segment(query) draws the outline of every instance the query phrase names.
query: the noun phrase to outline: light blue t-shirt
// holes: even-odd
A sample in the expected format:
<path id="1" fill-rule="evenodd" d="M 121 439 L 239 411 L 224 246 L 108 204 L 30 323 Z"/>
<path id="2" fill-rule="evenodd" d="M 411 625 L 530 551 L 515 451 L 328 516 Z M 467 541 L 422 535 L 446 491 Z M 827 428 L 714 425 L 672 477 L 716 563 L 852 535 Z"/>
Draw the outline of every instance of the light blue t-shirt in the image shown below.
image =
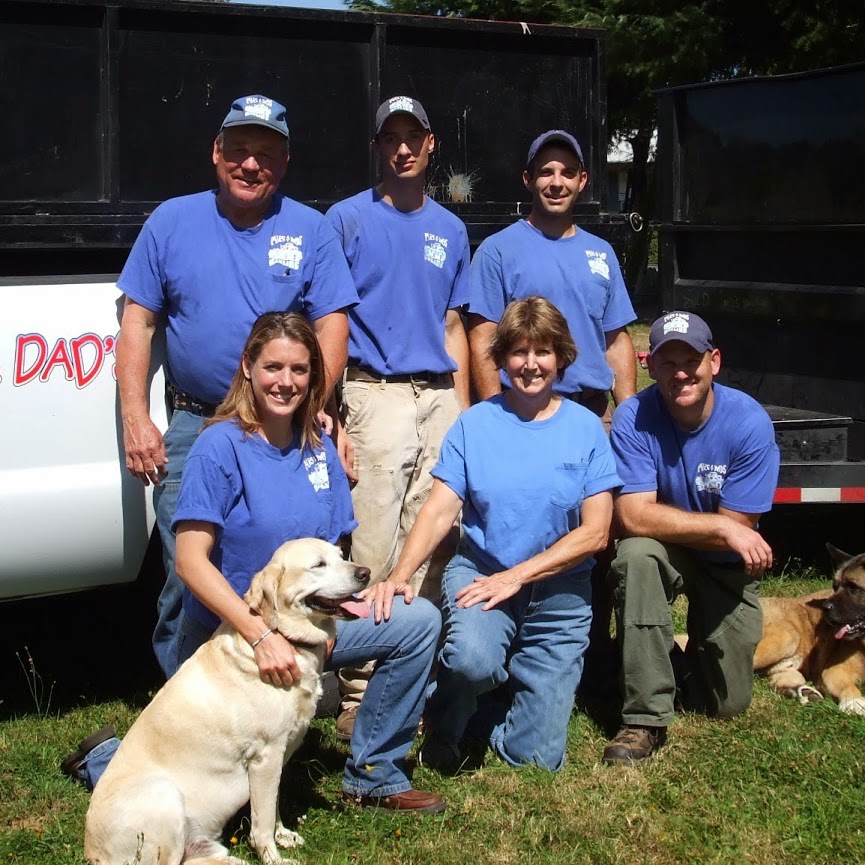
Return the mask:
<path id="1" fill-rule="evenodd" d="M 546 420 L 526 421 L 509 408 L 502 394 L 477 404 L 461 414 L 444 439 L 438 463 L 431 472 L 463 500 L 463 524 L 465 535 L 478 554 L 494 570 L 508 569 L 542 552 L 580 525 L 580 509 L 584 499 L 621 485 L 607 436 L 598 417 L 578 404 L 563 399 L 556 413 Z M 594 560 L 589 558 L 572 571 L 589 573 Z"/>
<path id="2" fill-rule="evenodd" d="M 679 428 L 673 421 L 655 384 L 627 400 L 618 407 L 613 418 L 611 438 L 624 494 L 657 491 L 658 502 L 696 513 L 717 513 L 719 506 L 745 514 L 762 514 L 771 509 L 778 478 L 780 457 L 771 420 L 763 408 L 747 394 L 715 383 L 713 412 L 702 426 L 691 432 Z M 738 558 L 734 553 L 697 553 L 712 560 L 731 561 Z"/>
<path id="3" fill-rule="evenodd" d="M 267 564 L 277 548 L 285 541 L 313 536 L 334 543 L 356 527 L 348 481 L 331 440 L 325 436 L 321 448 L 301 450 L 297 442 L 284 449 L 273 447 L 258 434 L 246 435 L 233 421 L 223 421 L 205 429 L 195 442 L 186 461 L 172 529 L 185 520 L 204 521 L 217 527 L 216 542 L 209 558 L 241 597 L 245 594 L 254 575 Z M 202 625 L 215 628 L 220 620 L 186 589 L 183 604 L 186 614 Z"/>
<path id="4" fill-rule="evenodd" d="M 156 208 L 143 226 L 117 283 L 129 298 L 150 310 L 166 314 L 168 378 L 179 389 L 208 402 L 220 403 L 239 364 L 243 347 L 257 316 L 270 311 L 295 311 L 305 314 L 312 321 L 357 302 L 357 295 L 333 228 L 321 214 L 280 194 L 275 194 L 269 213 L 259 227 L 238 230 L 217 208 L 215 190 L 168 200 Z"/>
<path id="5" fill-rule="evenodd" d="M 554 239 L 545 235 L 525 220 L 521 220 L 486 239 L 477 250 L 471 263 L 469 310 L 493 322 L 499 322 L 508 303 L 516 299 L 536 294 L 545 297 L 561 311 L 567 321 L 579 353 L 575 362 L 566 369 L 562 381 L 556 380 L 554 387 L 557 392 L 571 395 L 587 388 L 608 391 L 613 385 L 613 372 L 606 360 L 605 334 L 633 322 L 636 316 L 625 286 L 617 258 L 610 244 L 579 227 L 573 237 Z"/>
<path id="6" fill-rule="evenodd" d="M 332 206 L 326 214 L 340 238 L 360 300 L 350 311 L 349 365 L 367 367 L 384 376 L 425 372 L 442 373 L 457 371 L 457 364 L 445 350 L 445 320 L 447 311 L 464 306 L 468 301 L 469 246 L 465 227 L 461 220 L 427 197 L 420 211 L 404 213 L 383 201 L 375 189 L 369 189 Z"/>

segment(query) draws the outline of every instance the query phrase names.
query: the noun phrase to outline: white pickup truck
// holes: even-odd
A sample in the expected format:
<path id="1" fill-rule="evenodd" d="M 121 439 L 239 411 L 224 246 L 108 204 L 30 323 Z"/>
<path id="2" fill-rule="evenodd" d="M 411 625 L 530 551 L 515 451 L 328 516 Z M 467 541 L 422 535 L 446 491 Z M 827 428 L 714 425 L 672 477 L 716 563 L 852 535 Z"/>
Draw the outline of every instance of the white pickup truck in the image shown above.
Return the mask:
<path id="1" fill-rule="evenodd" d="M 0 474 L 0 599 L 75 590 L 136 579 L 139 572 L 153 524 L 151 492 L 125 470 L 114 364 L 114 353 L 121 296 L 113 276 L 22 285 L 22 279 L 0 278 L 0 399 L 4 427 Z M 165 429 L 164 382 L 156 351 L 151 403 L 153 419 Z"/>

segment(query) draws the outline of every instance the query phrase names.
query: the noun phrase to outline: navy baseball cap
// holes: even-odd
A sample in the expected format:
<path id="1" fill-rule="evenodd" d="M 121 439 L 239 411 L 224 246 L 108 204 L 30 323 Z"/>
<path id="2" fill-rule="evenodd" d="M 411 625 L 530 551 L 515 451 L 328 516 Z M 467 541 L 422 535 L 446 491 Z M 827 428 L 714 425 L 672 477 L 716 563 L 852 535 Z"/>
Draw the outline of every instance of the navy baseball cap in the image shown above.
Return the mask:
<path id="1" fill-rule="evenodd" d="M 713 335 L 707 323 L 700 317 L 693 312 L 679 311 L 672 311 L 655 320 L 650 330 L 649 343 L 651 356 L 663 345 L 672 341 L 682 341 L 701 354 L 714 349 Z"/>
<path id="2" fill-rule="evenodd" d="M 377 110 L 375 118 L 375 135 L 378 135 L 387 119 L 394 114 L 408 114 L 416 118 L 424 129 L 430 130 L 430 123 L 426 112 L 421 103 L 416 99 L 404 96 L 394 96 L 384 101 Z"/>
<path id="3" fill-rule="evenodd" d="M 547 144 L 559 143 L 563 144 L 574 152 L 577 156 L 581 164 L 585 164 L 581 148 L 575 137 L 569 133 L 563 130 L 548 130 L 537 137 L 532 143 L 529 149 L 526 164 L 528 168 L 535 158 L 539 150 Z"/>
<path id="4" fill-rule="evenodd" d="M 289 132 L 286 120 L 286 108 L 278 102 L 263 95 L 250 95 L 238 99 L 234 101 L 220 128 L 224 129 L 247 125 L 256 125 L 271 129 L 289 139 Z"/>

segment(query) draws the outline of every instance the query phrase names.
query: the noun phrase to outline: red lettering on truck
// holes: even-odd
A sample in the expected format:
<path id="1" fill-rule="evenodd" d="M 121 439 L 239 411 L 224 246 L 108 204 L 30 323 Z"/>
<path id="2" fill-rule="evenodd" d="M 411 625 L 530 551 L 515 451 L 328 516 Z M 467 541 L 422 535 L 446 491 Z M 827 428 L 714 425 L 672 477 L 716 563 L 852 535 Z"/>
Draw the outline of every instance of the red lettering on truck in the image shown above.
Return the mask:
<path id="1" fill-rule="evenodd" d="M 101 337 L 93 333 L 86 333 L 70 339 L 62 337 L 57 340 L 49 353 L 48 342 L 42 334 L 32 333 L 19 335 L 16 340 L 13 384 L 18 387 L 37 379 L 42 382 L 47 382 L 56 369 L 62 369 L 65 380 L 74 381 L 79 390 L 86 387 L 98 376 L 104 365 L 107 356 L 113 354 L 116 341 L 114 336 Z M 115 370 L 112 364 L 111 373 L 116 380 Z"/>

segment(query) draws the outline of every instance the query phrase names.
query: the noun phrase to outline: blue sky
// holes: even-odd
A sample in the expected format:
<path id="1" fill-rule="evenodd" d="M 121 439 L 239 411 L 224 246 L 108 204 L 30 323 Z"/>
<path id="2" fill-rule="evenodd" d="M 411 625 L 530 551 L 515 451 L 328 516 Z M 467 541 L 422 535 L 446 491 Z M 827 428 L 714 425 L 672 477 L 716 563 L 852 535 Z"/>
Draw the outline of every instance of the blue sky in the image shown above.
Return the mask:
<path id="1" fill-rule="evenodd" d="M 266 5 L 285 6 L 292 6 L 311 9 L 327 9 L 346 10 L 346 3 L 342 0 L 242 0 L 242 2 L 261 2 Z"/>

